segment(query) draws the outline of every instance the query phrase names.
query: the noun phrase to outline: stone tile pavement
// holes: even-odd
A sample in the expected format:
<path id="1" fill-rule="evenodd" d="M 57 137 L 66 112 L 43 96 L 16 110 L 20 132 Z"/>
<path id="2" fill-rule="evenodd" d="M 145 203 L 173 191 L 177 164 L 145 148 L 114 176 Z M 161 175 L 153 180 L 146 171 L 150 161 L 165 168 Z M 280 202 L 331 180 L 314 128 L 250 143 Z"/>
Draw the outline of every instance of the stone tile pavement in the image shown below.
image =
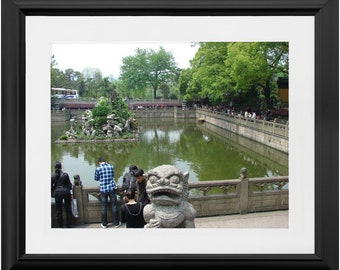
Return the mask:
<path id="1" fill-rule="evenodd" d="M 283 210 L 281 211 L 271 211 L 265 212 L 251 213 L 240 215 L 230 215 L 207 217 L 200 217 L 195 219 L 195 224 L 196 228 L 288 228 L 289 224 L 289 219 L 288 210 Z M 93 223 L 89 224 L 81 225 L 77 226 L 73 226 L 73 228 L 93 228 L 102 229 L 100 223 Z M 110 222 L 107 229 L 119 229 L 126 228 L 124 223 L 121 227 L 115 228 Z"/>

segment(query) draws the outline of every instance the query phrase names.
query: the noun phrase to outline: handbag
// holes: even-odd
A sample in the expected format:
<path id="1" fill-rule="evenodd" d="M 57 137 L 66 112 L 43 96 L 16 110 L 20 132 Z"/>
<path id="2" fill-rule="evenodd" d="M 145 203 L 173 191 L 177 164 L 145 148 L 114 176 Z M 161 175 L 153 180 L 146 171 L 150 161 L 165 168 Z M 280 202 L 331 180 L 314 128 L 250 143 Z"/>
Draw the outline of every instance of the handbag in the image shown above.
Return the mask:
<path id="1" fill-rule="evenodd" d="M 77 218 L 79 217 L 79 213 L 77 207 L 77 200 L 73 198 L 71 201 L 71 210 L 73 217 Z"/>

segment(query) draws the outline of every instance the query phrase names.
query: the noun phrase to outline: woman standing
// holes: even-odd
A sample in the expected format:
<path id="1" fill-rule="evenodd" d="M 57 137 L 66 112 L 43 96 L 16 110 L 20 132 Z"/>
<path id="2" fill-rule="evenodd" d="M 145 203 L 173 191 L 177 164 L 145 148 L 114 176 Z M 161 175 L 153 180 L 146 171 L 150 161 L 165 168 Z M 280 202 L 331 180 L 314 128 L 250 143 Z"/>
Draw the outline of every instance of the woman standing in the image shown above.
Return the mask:
<path id="1" fill-rule="evenodd" d="M 55 167 L 55 171 L 52 175 L 51 180 L 51 185 L 52 195 L 53 193 L 55 198 L 56 216 L 59 228 L 64 228 L 63 218 L 63 214 L 62 205 L 64 201 L 64 207 L 66 215 L 66 227 L 71 229 L 71 202 L 73 195 L 72 184 L 69 177 L 67 173 L 62 171 L 62 165 L 60 162 L 56 162 Z"/>
<path id="2" fill-rule="evenodd" d="M 127 202 L 121 206 L 121 211 L 122 221 L 127 223 L 126 224 L 126 228 L 144 228 L 145 223 L 143 215 L 143 206 L 141 202 L 136 202 L 135 199 L 135 191 L 134 189 L 130 189 L 126 192 L 126 196 L 128 200 L 128 202 Z"/>

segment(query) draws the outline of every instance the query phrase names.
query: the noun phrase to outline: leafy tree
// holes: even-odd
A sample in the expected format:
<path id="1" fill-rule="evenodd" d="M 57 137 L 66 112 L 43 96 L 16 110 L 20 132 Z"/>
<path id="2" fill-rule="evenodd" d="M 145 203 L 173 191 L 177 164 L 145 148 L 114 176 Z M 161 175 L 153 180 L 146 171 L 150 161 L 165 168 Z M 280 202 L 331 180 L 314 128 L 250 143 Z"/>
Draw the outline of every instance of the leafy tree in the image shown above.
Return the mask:
<path id="1" fill-rule="evenodd" d="M 108 97 L 106 98 L 111 98 L 113 94 L 115 87 L 114 83 L 110 81 L 108 77 L 105 77 L 99 82 L 98 89 L 97 93 L 101 96 Z"/>
<path id="2" fill-rule="evenodd" d="M 164 98 L 168 98 L 170 94 L 170 88 L 168 84 L 163 83 L 163 84 L 160 85 L 159 89 L 162 94 L 162 95 Z"/>
<path id="3" fill-rule="evenodd" d="M 108 83 L 103 82 L 103 78 L 102 73 L 99 68 L 96 68 L 87 67 L 82 70 L 83 76 L 85 79 L 85 88 L 87 89 L 86 94 L 91 97 L 97 98 L 101 96 L 102 95 L 106 96 L 106 92 L 109 92 L 104 85 Z"/>
<path id="4" fill-rule="evenodd" d="M 51 84 L 53 88 L 54 86 L 52 85 L 55 85 L 58 77 L 58 69 L 57 69 L 54 67 L 58 64 L 57 63 L 55 59 L 55 56 L 53 55 L 52 54 L 50 67 L 51 69 Z"/>
<path id="5" fill-rule="evenodd" d="M 112 94 L 115 88 L 114 82 L 108 77 L 103 78 L 102 73 L 98 68 L 92 68 L 88 67 L 84 69 L 82 73 L 78 71 L 74 71 L 73 69 L 67 69 L 63 71 L 56 68 L 57 63 L 53 55 L 51 61 L 51 87 L 63 88 L 72 89 L 78 89 L 80 97 L 85 97 L 85 96 L 97 98 L 103 96 L 109 98 Z"/>
<path id="6" fill-rule="evenodd" d="M 82 74 L 81 72 L 81 77 L 79 79 L 78 89 L 79 91 L 79 96 L 83 96 L 81 97 L 85 96 L 86 91 L 86 87 L 84 79 L 82 75 Z"/>
<path id="7" fill-rule="evenodd" d="M 124 125 L 126 120 L 130 117 L 134 116 L 125 101 L 119 96 L 117 92 L 113 91 L 110 98 L 102 97 L 98 99 L 97 106 L 92 109 L 93 123 L 98 135 L 100 128 L 107 123 L 107 116 L 113 114 L 114 114 L 118 124 Z"/>
<path id="8" fill-rule="evenodd" d="M 82 73 L 85 79 L 90 79 L 88 78 L 94 79 L 98 81 L 102 79 L 102 72 L 97 68 L 87 67 L 82 70 Z"/>
<path id="9" fill-rule="evenodd" d="M 62 71 L 57 68 L 56 69 L 57 63 L 57 62 L 54 55 L 52 55 L 51 60 L 51 87 L 63 87 L 60 85 L 63 85 L 64 81 L 64 75 L 63 71 Z"/>
<path id="10" fill-rule="evenodd" d="M 78 89 L 78 80 L 80 76 L 81 73 L 72 69 L 66 69 L 64 73 L 63 74 L 63 82 L 61 87 L 69 89 Z"/>
<path id="11" fill-rule="evenodd" d="M 244 103 L 249 103 L 256 102 L 255 106 L 262 106 L 263 109 L 270 107 L 270 101 L 272 97 L 276 95 L 277 89 L 276 79 L 278 75 L 288 77 L 288 43 L 284 42 L 232 42 L 228 43 L 222 42 L 203 42 L 191 62 L 191 68 L 183 71 L 180 76 L 179 85 L 180 91 L 185 94 L 185 99 L 207 98 L 212 102 L 231 102 L 238 100 Z"/>
<path id="12" fill-rule="evenodd" d="M 187 87 L 185 98 L 187 99 L 198 98 L 204 98 L 208 97 L 213 101 L 219 100 L 226 90 L 227 81 L 224 62 L 228 54 L 227 43 L 219 42 L 210 42 L 206 43 L 201 43 L 199 48 L 193 60 L 191 60 L 192 71 L 186 70 L 182 75 L 180 80 L 182 83 L 180 87 L 182 92 Z"/>
<path id="13" fill-rule="evenodd" d="M 137 98 L 145 99 L 149 96 L 150 98 L 150 94 L 147 93 L 147 86 L 145 85 L 139 85 L 139 87 L 131 88 L 131 84 L 128 81 L 119 79 L 116 81 L 115 82 L 116 90 L 121 96 L 132 99 Z"/>
<path id="14" fill-rule="evenodd" d="M 175 81 L 177 69 L 172 53 L 166 52 L 164 48 L 160 47 L 159 52 L 152 49 L 144 49 L 136 48 L 135 55 L 124 57 L 122 60 L 121 72 L 120 79 L 124 88 L 140 93 L 143 96 L 148 88 L 151 88 L 153 92 L 153 98 L 157 98 L 157 90 L 160 89 L 161 85 L 170 85 Z"/>
<path id="15" fill-rule="evenodd" d="M 226 71 L 229 77 L 228 80 L 228 90 L 233 92 L 238 91 L 245 93 L 249 92 L 251 89 L 257 91 L 259 99 L 263 101 L 262 107 L 265 109 L 270 107 L 270 102 L 273 95 L 277 93 L 277 86 L 276 82 L 278 75 L 288 77 L 288 43 L 284 42 L 265 42 L 243 43 L 230 43 L 228 47 L 228 56 L 225 61 Z"/>
<path id="16" fill-rule="evenodd" d="M 117 92 L 113 91 L 110 102 L 111 102 L 112 113 L 113 113 L 118 117 L 123 120 L 125 120 L 128 118 L 133 116 L 133 115 L 128 106 L 128 105 Z"/>
<path id="17" fill-rule="evenodd" d="M 65 72 L 56 68 L 57 64 L 57 62 L 54 56 L 54 54 L 51 59 L 51 87 L 54 88 L 79 89 L 79 95 L 82 96 L 85 94 L 85 86 L 84 77 L 82 73 L 78 71 L 74 71 L 73 69 L 69 69 L 65 70 Z"/>
<path id="18" fill-rule="evenodd" d="M 111 112 L 111 108 L 109 103 L 105 102 L 99 102 L 97 106 L 92 109 L 92 116 L 94 120 L 94 125 L 96 129 L 99 129 L 107 120 L 107 114 L 108 116 Z"/>
<path id="19" fill-rule="evenodd" d="M 198 92 L 196 90 L 195 93 L 193 93 L 188 92 L 190 91 L 189 85 L 191 81 L 192 77 L 193 70 L 192 68 L 183 69 L 180 75 L 178 85 L 180 94 L 185 97 L 189 99 L 192 99 L 198 97 Z M 196 93 L 197 94 L 195 97 L 195 94 Z"/>

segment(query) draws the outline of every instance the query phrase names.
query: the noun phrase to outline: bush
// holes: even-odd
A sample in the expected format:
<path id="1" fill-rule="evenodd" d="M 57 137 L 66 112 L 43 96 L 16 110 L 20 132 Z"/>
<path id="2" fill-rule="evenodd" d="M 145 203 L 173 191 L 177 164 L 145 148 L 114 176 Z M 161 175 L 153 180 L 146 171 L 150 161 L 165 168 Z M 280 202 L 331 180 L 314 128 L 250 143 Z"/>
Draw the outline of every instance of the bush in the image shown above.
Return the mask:
<path id="1" fill-rule="evenodd" d="M 94 125 L 95 129 L 100 129 L 101 126 L 106 123 L 107 119 L 107 115 L 111 114 L 111 109 L 108 105 L 104 104 L 99 104 L 99 105 L 92 109 L 92 116 L 94 121 Z"/>
<path id="2" fill-rule="evenodd" d="M 67 135 L 63 135 L 59 137 L 59 140 L 67 140 L 68 139 Z"/>
<path id="3" fill-rule="evenodd" d="M 103 105 L 105 106 L 100 105 L 98 106 L 94 108 L 93 108 L 92 112 L 92 116 L 94 119 L 98 117 L 104 117 L 106 118 L 111 112 L 111 108 L 107 106 Z"/>

